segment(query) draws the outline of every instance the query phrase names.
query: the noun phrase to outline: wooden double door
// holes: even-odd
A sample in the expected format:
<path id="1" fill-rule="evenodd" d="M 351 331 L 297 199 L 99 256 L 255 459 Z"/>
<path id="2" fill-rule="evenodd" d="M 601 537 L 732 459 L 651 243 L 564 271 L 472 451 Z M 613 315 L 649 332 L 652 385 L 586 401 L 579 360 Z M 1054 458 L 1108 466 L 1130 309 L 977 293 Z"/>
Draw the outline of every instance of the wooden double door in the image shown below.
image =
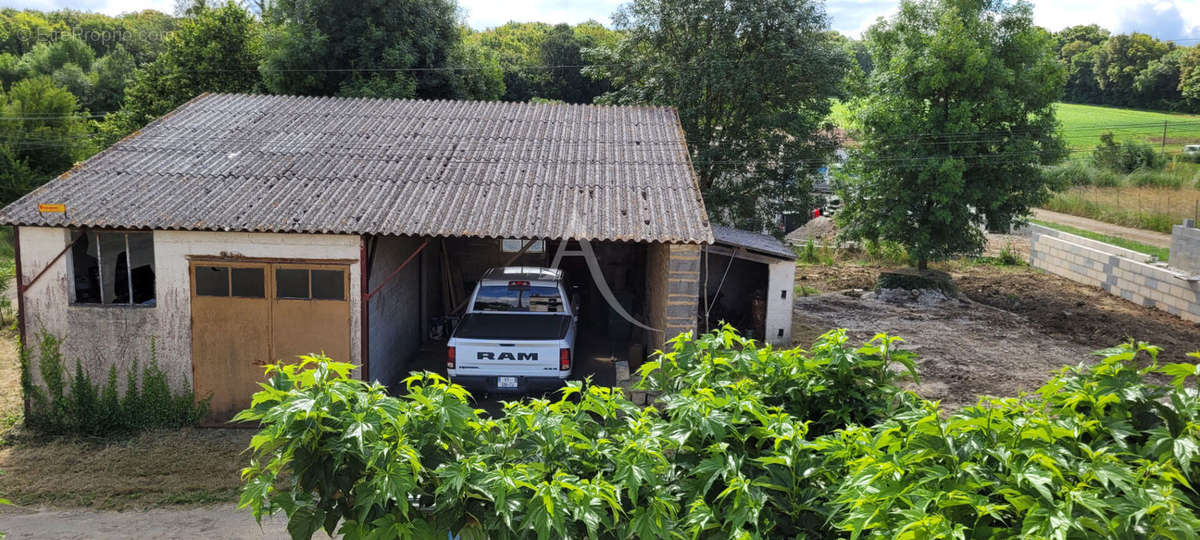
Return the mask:
<path id="1" fill-rule="evenodd" d="M 218 261 L 197 260 L 190 263 L 192 352 L 194 389 L 197 400 L 210 398 L 210 423 L 226 421 L 239 411 L 250 406 L 252 394 L 259 390 L 258 383 L 264 381 L 265 366 L 278 362 L 294 362 L 299 355 L 321 353 L 341 361 L 350 360 L 349 264 Z"/>

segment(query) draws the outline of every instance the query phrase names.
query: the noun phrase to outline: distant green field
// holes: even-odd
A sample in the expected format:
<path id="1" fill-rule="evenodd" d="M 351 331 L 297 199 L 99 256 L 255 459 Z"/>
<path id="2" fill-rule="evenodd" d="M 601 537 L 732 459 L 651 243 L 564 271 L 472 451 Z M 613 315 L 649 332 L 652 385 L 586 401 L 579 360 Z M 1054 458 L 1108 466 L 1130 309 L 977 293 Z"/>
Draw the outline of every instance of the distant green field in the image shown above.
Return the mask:
<path id="1" fill-rule="evenodd" d="M 1098 144 L 1100 135 L 1106 131 L 1112 131 L 1118 140 L 1134 139 L 1157 146 L 1162 145 L 1163 123 L 1167 122 L 1167 136 L 1166 145 L 1168 153 L 1179 151 L 1184 144 L 1200 143 L 1200 116 L 1098 106 L 1061 103 L 1057 105 L 1057 116 L 1062 125 L 1062 133 L 1072 151 L 1090 150 Z M 1072 157 L 1083 157 L 1084 152 L 1078 152 Z"/>
<path id="2" fill-rule="evenodd" d="M 1200 115 L 1179 114 L 1100 106 L 1058 103 L 1056 113 L 1062 127 L 1062 133 L 1073 153 L 1072 158 L 1084 158 L 1099 142 L 1100 135 L 1106 131 L 1112 131 L 1118 141 L 1133 138 L 1145 143 L 1161 146 L 1163 134 L 1163 122 L 1167 121 L 1167 135 L 1166 148 L 1169 153 L 1176 153 L 1186 144 L 1200 144 Z M 847 104 L 838 102 L 834 105 L 829 118 L 834 124 L 846 129 L 850 128 L 851 118 Z"/>

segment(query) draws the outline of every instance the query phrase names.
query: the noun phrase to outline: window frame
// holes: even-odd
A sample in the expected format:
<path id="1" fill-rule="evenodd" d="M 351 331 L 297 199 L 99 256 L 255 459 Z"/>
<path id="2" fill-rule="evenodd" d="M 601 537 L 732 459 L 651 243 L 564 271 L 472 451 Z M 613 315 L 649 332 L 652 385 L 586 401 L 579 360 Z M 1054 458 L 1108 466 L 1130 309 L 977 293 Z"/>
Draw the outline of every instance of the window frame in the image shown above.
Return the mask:
<path id="1" fill-rule="evenodd" d="M 522 247 L 531 240 L 535 242 L 521 255 L 540 254 L 545 254 L 546 250 L 546 243 L 545 239 L 539 238 L 532 239 L 526 238 L 501 238 L 501 253 L 510 254 L 520 253 Z M 515 248 L 509 246 L 515 246 Z"/>
<path id="2" fill-rule="evenodd" d="M 285 262 L 272 264 L 274 271 L 270 272 L 271 286 L 270 299 L 276 302 L 288 301 L 305 302 L 349 302 L 352 296 L 350 274 L 352 273 L 348 265 L 335 262 Z M 341 273 L 342 299 L 318 298 L 313 297 L 313 285 L 312 274 L 314 270 L 319 271 L 323 270 L 334 271 Z M 308 296 L 303 298 L 295 297 L 285 297 L 279 295 L 278 280 L 278 270 L 304 270 L 307 279 L 308 291 Z"/>
<path id="3" fill-rule="evenodd" d="M 69 261 L 67 280 L 68 284 L 68 308 L 128 308 L 151 309 L 158 307 L 158 287 L 157 266 L 154 230 L 79 228 L 68 228 L 67 233 Z M 101 234 L 121 234 L 126 256 L 126 278 L 129 303 L 104 303 L 104 258 L 100 240 Z M 74 249 L 79 239 L 76 234 L 84 236 L 95 234 L 96 261 L 100 302 L 77 302 L 76 275 L 77 269 L 75 264 Z M 151 269 L 155 273 L 153 289 L 154 304 L 133 303 L 133 265 L 128 234 L 148 234 L 151 248 Z"/>

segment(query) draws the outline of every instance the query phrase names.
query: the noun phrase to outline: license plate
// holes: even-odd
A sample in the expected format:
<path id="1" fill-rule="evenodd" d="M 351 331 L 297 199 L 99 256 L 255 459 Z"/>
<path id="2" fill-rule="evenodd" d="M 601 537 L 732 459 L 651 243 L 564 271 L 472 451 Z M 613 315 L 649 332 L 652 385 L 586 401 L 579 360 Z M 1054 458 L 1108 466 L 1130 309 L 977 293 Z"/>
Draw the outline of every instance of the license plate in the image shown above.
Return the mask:
<path id="1" fill-rule="evenodd" d="M 502 376 L 497 378 L 497 388 L 518 388 L 518 381 L 517 377 L 510 377 Z"/>

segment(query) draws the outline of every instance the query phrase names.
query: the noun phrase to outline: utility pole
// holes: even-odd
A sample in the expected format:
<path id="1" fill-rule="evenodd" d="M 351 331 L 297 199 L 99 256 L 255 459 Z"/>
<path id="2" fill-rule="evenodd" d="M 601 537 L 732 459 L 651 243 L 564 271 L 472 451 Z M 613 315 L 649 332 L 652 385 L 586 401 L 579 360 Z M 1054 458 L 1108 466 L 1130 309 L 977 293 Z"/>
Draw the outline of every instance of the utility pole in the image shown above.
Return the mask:
<path id="1" fill-rule="evenodd" d="M 1167 138 L 1168 120 L 1164 120 L 1164 124 L 1162 141 L 1161 152 L 1164 157 L 1166 156 L 1165 151 L 1165 147 Z"/>

